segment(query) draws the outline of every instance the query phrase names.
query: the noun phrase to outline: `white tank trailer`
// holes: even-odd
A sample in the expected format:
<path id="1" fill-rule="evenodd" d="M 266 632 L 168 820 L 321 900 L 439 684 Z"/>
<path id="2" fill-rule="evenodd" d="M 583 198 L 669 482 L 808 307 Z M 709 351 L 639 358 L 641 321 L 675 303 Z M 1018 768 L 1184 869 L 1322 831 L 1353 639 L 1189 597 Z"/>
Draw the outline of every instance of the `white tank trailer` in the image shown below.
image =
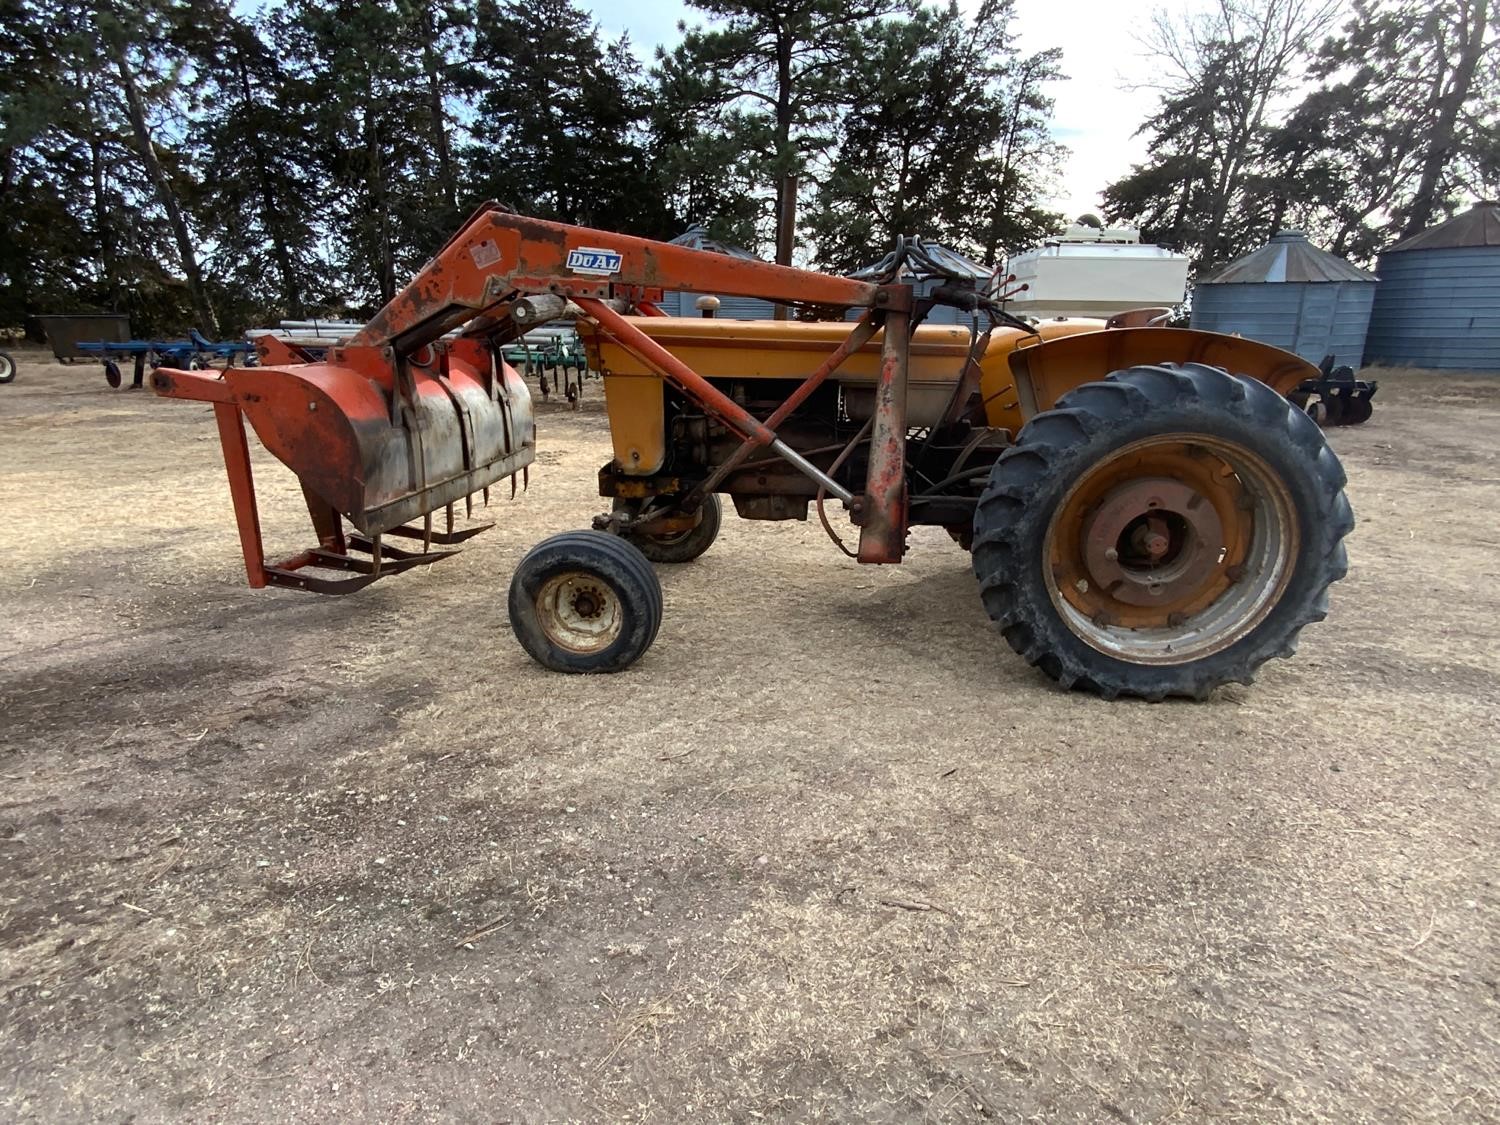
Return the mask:
<path id="1" fill-rule="evenodd" d="M 1073 224 L 1062 234 L 1047 240 L 1041 247 L 1010 256 L 1005 271 L 1016 276 L 1016 283 L 1028 286 L 1005 306 L 1015 314 L 1045 319 L 1059 317 L 1106 317 L 1131 309 L 1156 306 L 1178 306 L 1184 301 L 1190 259 L 1185 255 L 1140 241 L 1138 229 L 1127 227 L 1109 229 Z"/>

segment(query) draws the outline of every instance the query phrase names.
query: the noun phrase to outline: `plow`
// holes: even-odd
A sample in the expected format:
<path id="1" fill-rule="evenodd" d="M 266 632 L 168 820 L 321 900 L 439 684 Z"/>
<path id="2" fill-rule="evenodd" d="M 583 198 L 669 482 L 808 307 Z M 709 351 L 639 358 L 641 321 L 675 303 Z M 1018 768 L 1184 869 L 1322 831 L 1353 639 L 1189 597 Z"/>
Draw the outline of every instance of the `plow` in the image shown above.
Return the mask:
<path id="1" fill-rule="evenodd" d="M 1205 697 L 1222 683 L 1248 682 L 1268 658 L 1291 655 L 1302 627 L 1325 616 L 1328 586 L 1345 574 L 1344 536 L 1353 525 L 1342 469 L 1315 421 L 1290 397 L 1324 372 L 1296 356 L 1253 341 L 1130 318 L 1032 324 L 1006 314 L 1001 291 L 954 276 L 920 240 L 904 240 L 872 276 L 842 277 L 526 217 L 485 204 L 369 323 L 316 359 L 279 340 L 262 339 L 258 366 L 207 372 L 157 368 L 151 382 L 160 396 L 213 403 L 249 582 L 341 595 L 403 570 L 439 561 L 487 525 L 456 524 L 456 506 L 527 480 L 538 440 L 527 387 L 505 360 L 506 346 L 540 325 L 571 318 L 603 383 L 613 454 L 598 474 L 603 510 L 588 528 L 550 536 L 518 563 L 507 596 L 510 625 L 522 648 L 547 669 L 610 673 L 630 667 L 654 644 L 664 612 L 657 566 L 688 564 L 712 546 L 728 503 L 745 520 L 818 520 L 837 548 L 864 565 L 901 563 L 912 526 L 940 526 L 971 556 L 981 606 L 1014 651 L 1062 685 L 1108 697 Z M 317 543 L 282 560 L 268 561 L 261 535 L 246 425 L 299 478 Z M 669 289 L 761 298 L 798 309 L 847 309 L 848 320 L 734 321 L 664 317 L 657 304 Z M 938 305 L 960 309 L 967 326 L 924 323 Z"/>

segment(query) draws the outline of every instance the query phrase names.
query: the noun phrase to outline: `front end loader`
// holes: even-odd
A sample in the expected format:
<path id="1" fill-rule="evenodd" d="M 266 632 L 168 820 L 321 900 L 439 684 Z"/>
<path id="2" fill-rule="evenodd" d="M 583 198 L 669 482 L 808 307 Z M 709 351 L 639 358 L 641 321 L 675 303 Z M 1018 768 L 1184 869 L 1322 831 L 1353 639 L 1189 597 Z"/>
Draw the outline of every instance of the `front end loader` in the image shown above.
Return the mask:
<path id="1" fill-rule="evenodd" d="M 1204 697 L 1223 682 L 1248 682 L 1265 659 L 1291 654 L 1302 626 L 1325 616 L 1328 586 L 1346 572 L 1343 538 L 1353 525 L 1341 468 L 1316 424 L 1286 397 L 1319 371 L 1294 355 L 1241 338 L 1151 325 L 1149 316 L 1033 324 L 1007 315 L 997 290 L 948 272 L 942 255 L 906 239 L 872 276 L 840 277 L 524 217 L 487 204 L 366 327 L 315 363 L 270 340 L 261 367 L 210 374 L 159 369 L 152 378 L 158 394 L 214 402 L 250 580 L 336 594 L 449 553 L 432 549 L 479 529 L 453 530 L 453 504 L 527 469 L 536 444 L 527 388 L 502 359 L 505 344 L 543 322 L 573 318 L 604 384 L 613 451 L 598 480 L 610 507 L 587 529 L 551 537 L 525 555 L 511 581 L 508 616 L 520 644 L 543 666 L 565 672 L 613 672 L 630 666 L 652 645 L 662 620 L 662 595 L 653 564 L 686 563 L 709 549 L 720 525 L 724 495 L 744 519 L 818 519 L 836 545 L 864 564 L 900 563 L 912 525 L 942 526 L 972 557 L 983 606 L 1014 650 L 1061 684 L 1110 697 Z M 264 562 L 242 420 L 301 478 L 320 545 L 277 564 Z M 847 311 L 848 320 L 752 322 L 664 317 L 657 304 L 664 290 L 693 290 Z M 936 306 L 959 308 L 968 327 L 923 323 Z M 423 540 L 421 552 L 385 547 L 382 534 Z M 328 567 L 357 571 L 354 579 L 324 580 L 311 572 Z"/>

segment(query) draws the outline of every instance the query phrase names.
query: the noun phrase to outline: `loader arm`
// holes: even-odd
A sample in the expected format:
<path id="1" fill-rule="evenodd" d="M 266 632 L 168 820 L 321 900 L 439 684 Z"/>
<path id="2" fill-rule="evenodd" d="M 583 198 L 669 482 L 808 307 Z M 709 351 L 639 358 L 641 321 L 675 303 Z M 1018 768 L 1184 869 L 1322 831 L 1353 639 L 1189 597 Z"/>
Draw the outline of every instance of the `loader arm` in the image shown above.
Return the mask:
<path id="1" fill-rule="evenodd" d="M 697 290 L 783 302 L 878 308 L 896 307 L 902 286 L 885 286 L 619 234 L 524 217 L 489 202 L 480 208 L 412 281 L 347 342 L 351 346 L 394 347 L 398 354 L 407 354 L 520 295 L 550 293 L 577 300 L 620 297 L 642 302 L 648 290 Z"/>

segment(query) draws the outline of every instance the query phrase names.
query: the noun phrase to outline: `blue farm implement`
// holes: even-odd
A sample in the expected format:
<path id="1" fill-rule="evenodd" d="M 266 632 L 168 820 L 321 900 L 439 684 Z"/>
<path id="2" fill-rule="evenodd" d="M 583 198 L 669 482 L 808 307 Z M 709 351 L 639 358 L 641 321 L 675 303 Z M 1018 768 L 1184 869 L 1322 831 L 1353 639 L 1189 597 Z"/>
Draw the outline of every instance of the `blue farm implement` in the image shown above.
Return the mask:
<path id="1" fill-rule="evenodd" d="M 122 362 L 132 365 L 132 388 L 142 388 L 147 367 L 168 366 L 189 369 L 200 369 L 220 363 L 230 367 L 243 356 L 246 365 L 253 365 L 255 358 L 254 346 L 244 341 L 213 342 L 192 329 L 187 340 L 80 341 L 75 345 L 78 353 L 99 358 L 103 366 L 106 382 L 113 388 L 119 389 L 123 383 Z"/>

